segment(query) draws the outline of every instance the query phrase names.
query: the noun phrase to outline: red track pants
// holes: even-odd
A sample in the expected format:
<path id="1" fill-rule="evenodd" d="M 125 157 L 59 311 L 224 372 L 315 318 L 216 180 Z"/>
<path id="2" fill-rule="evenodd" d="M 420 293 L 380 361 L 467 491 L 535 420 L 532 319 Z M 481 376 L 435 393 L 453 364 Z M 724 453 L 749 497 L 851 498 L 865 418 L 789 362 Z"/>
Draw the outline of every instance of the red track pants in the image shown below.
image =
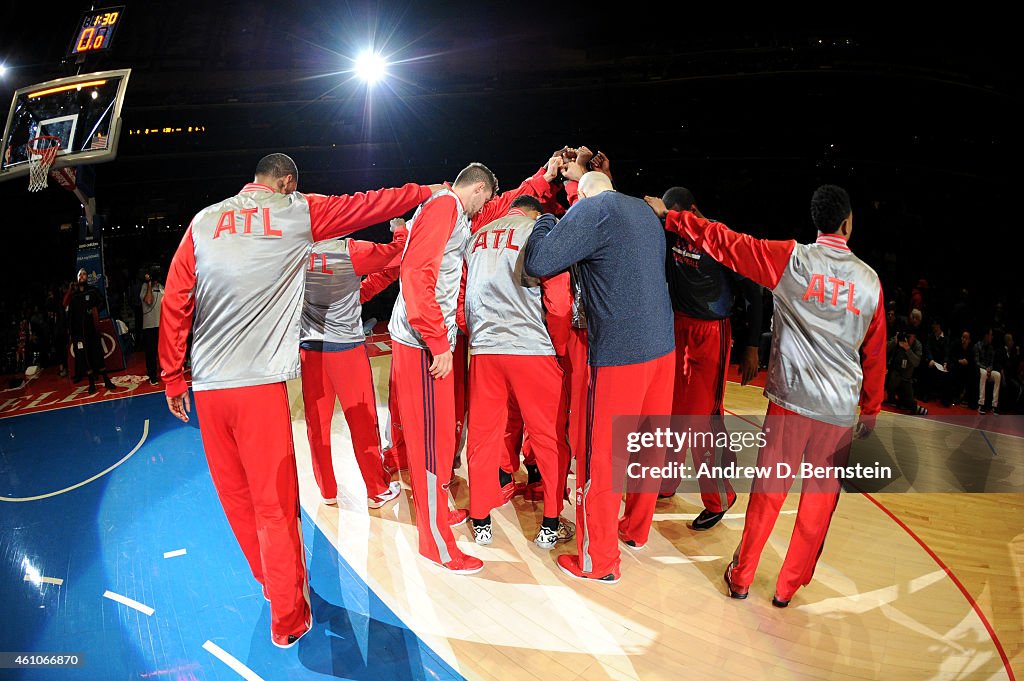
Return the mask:
<path id="1" fill-rule="evenodd" d="M 572 327 L 567 344 L 566 364 L 569 405 L 569 440 L 571 455 L 575 458 L 580 458 L 585 448 L 586 410 L 589 376 L 588 353 L 588 330 Z"/>
<path id="2" fill-rule="evenodd" d="M 766 445 L 758 452 L 757 467 L 771 466 L 773 471 L 779 462 L 788 464 L 794 473 L 799 473 L 801 460 L 820 466 L 846 466 L 852 435 L 852 428 L 832 425 L 800 415 L 769 402 L 763 429 L 767 439 Z M 838 501 L 840 489 L 838 480 L 815 480 L 812 486 L 804 479 L 793 535 L 776 584 L 776 595 L 783 600 L 789 600 L 799 587 L 810 582 Z M 756 481 L 750 496 L 741 543 L 738 549 L 732 580 L 736 586 L 747 587 L 751 584 L 763 549 L 771 533 L 792 482 L 790 477 L 772 479 L 760 490 L 761 480 Z"/>
<path id="3" fill-rule="evenodd" d="M 415 505 L 420 553 L 428 559 L 444 564 L 463 555 L 457 546 L 449 524 L 448 489 L 455 449 L 455 427 L 454 372 L 439 381 L 428 374 L 432 356 L 428 351 L 403 345 L 395 341 L 393 345 L 392 390 L 403 430 Z"/>
<path id="4" fill-rule="evenodd" d="M 298 489 L 288 396 L 285 382 L 255 386 L 194 392 L 202 439 L 211 475 L 229 523 L 257 581 L 263 585 L 271 603 L 271 632 L 281 635 L 301 635 L 310 624 L 307 576 L 302 541 Z"/>
<path id="5" fill-rule="evenodd" d="M 657 496 L 655 492 L 626 494 L 625 512 L 623 518 L 617 519 L 624 486 L 625 471 L 621 480 L 614 480 L 612 448 L 613 418 L 622 415 L 667 415 L 672 405 L 672 377 L 675 360 L 674 352 L 670 352 L 661 357 L 641 364 L 606 367 L 591 366 L 586 409 L 585 447 L 582 457 L 577 458 L 577 545 L 580 565 L 584 573 L 598 578 L 618 571 L 620 558 L 617 533 L 639 545 L 646 544 L 651 527 Z"/>
<path id="6" fill-rule="evenodd" d="M 566 438 L 566 412 L 562 370 L 554 356 L 535 356 L 482 354 L 473 356 L 470 366 L 470 417 L 468 433 L 468 458 L 470 489 L 470 516 L 479 519 L 488 515 L 498 499 L 499 485 L 497 472 L 506 448 L 503 444 L 509 419 L 509 402 L 512 397 L 518 405 L 543 482 L 545 517 L 558 517 L 562 510 L 569 454 Z"/>
<path id="7" fill-rule="evenodd" d="M 676 360 L 672 413 L 676 415 L 723 417 L 726 376 L 731 346 L 731 324 L 728 318 L 721 320 L 703 320 L 676 313 L 674 317 Z M 728 480 L 700 477 L 699 482 L 702 501 L 707 510 L 717 513 L 727 509 L 735 500 L 736 494 Z M 719 466 L 727 464 L 722 459 L 722 452 L 708 448 L 701 451 L 691 450 L 693 470 L 698 470 L 701 465 Z M 717 418 L 714 423 L 692 424 L 694 428 L 715 432 L 724 427 L 724 423 Z M 680 481 L 669 478 L 664 481 L 661 490 L 663 494 L 674 493 Z"/>
<path id="8" fill-rule="evenodd" d="M 354 453 L 367 490 L 367 497 L 374 497 L 386 492 L 391 478 L 383 466 L 372 373 L 366 348 L 362 346 L 341 352 L 324 352 L 300 349 L 302 373 L 302 391 L 308 440 L 310 445 L 314 474 L 323 499 L 337 498 L 337 484 L 333 467 L 331 445 L 331 428 L 336 398 L 340 402 L 351 432 Z"/>
<path id="9" fill-rule="evenodd" d="M 453 352 L 454 420 L 454 446 L 456 451 L 461 440 L 467 416 L 466 387 L 468 374 L 466 366 L 468 340 L 460 332 L 457 336 L 456 346 Z M 391 424 L 390 430 L 391 446 L 385 457 L 389 467 L 404 470 L 408 467 L 404 433 L 402 428 L 401 419 L 395 399 L 395 367 L 393 354 L 390 378 L 389 405 Z M 399 343 L 392 342 L 392 351 Z"/>

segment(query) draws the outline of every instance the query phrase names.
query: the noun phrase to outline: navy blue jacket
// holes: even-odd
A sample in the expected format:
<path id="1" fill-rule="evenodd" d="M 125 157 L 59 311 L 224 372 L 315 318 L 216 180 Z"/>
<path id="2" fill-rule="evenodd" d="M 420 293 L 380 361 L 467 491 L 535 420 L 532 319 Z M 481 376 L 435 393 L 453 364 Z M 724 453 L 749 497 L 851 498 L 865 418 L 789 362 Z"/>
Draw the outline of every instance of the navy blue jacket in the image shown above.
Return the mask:
<path id="1" fill-rule="evenodd" d="M 611 191 L 579 200 L 559 222 L 551 215 L 542 216 L 537 222 L 527 244 L 524 268 L 529 276 L 544 277 L 561 272 L 578 261 L 587 313 L 590 366 L 618 366 L 643 363 L 660 357 L 674 350 L 673 316 L 664 270 L 666 246 L 663 227 L 651 208 L 642 200 Z"/>

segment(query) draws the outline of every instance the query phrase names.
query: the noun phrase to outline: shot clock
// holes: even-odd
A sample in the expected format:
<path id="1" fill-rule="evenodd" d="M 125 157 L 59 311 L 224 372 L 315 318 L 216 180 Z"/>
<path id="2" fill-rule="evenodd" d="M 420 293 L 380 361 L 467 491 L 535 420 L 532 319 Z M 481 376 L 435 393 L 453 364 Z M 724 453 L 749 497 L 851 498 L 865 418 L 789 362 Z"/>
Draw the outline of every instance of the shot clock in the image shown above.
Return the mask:
<path id="1" fill-rule="evenodd" d="M 124 6 L 116 6 L 87 11 L 83 14 L 68 51 L 68 57 L 83 56 L 105 52 L 111 47 L 116 29 L 120 22 L 124 11 Z"/>

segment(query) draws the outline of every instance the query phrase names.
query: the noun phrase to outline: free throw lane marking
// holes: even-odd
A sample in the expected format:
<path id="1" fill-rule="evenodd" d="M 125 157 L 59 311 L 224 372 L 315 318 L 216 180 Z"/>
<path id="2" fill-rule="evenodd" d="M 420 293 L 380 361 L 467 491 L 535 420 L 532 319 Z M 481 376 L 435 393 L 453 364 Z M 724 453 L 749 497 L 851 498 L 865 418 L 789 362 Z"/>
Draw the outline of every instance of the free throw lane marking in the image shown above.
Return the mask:
<path id="1" fill-rule="evenodd" d="M 171 551 L 163 553 L 163 557 L 166 559 L 184 555 L 186 555 L 187 551 L 186 549 L 180 549 L 178 550 Z"/>
<path id="2" fill-rule="evenodd" d="M 47 584 L 62 585 L 64 580 L 59 578 L 47 577 L 29 574 L 25 574 L 24 577 L 24 581 L 32 582 L 36 584 L 45 583 Z"/>
<path id="3" fill-rule="evenodd" d="M 264 681 L 264 679 L 247 667 L 234 657 L 212 642 L 208 640 L 201 647 L 223 662 L 243 678 L 249 681 Z"/>
<path id="4" fill-rule="evenodd" d="M 6 497 L 0 496 L 0 501 L 11 502 L 26 502 L 39 500 L 59 495 L 76 489 L 92 482 L 109 473 L 121 465 L 134 455 L 142 446 L 148 437 L 149 425 L 149 419 L 145 419 L 144 423 L 142 436 L 134 448 L 120 460 L 105 470 L 95 475 L 88 479 L 66 488 L 56 491 L 40 495 L 29 497 Z"/>
<path id="5" fill-rule="evenodd" d="M 132 608 L 150 617 L 155 611 L 151 607 L 134 600 L 108 590 L 103 593 L 104 597 Z"/>

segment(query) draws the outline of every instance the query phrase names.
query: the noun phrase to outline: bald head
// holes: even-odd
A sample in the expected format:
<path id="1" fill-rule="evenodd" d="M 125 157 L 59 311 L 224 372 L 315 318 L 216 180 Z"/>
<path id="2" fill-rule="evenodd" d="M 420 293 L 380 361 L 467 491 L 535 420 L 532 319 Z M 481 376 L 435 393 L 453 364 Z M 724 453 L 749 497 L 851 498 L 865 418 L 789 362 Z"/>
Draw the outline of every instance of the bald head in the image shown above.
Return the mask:
<path id="1" fill-rule="evenodd" d="M 608 176 L 600 172 L 592 171 L 584 174 L 580 180 L 578 190 L 580 198 L 592 197 L 607 191 L 612 191 L 613 187 L 611 181 Z"/>

